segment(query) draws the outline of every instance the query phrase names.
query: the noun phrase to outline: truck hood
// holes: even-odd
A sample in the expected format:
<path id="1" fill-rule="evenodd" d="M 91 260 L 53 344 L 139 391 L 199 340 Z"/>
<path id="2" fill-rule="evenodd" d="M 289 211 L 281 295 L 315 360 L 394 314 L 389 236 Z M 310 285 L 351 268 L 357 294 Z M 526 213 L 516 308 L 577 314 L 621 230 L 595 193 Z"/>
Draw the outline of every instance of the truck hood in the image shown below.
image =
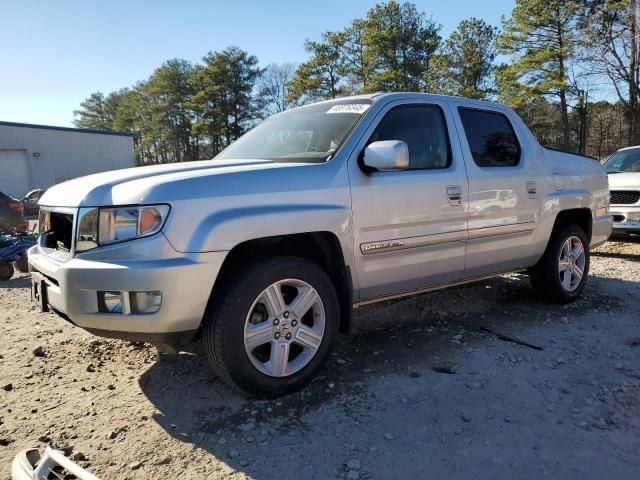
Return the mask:
<path id="1" fill-rule="evenodd" d="M 608 175 L 608 178 L 610 189 L 618 189 L 623 188 L 640 189 L 640 172 L 625 172 L 623 173 L 613 173 Z"/>
<path id="2" fill-rule="evenodd" d="M 298 163 L 284 163 L 267 160 L 253 160 L 211 160 L 149 166 L 117 170 L 81 177 L 58 184 L 46 191 L 38 203 L 44 206 L 61 206 L 68 207 L 122 205 L 132 205 L 146 202 L 151 191 L 166 184 L 191 178 L 198 178 L 234 174 L 245 172 L 306 165 Z"/>

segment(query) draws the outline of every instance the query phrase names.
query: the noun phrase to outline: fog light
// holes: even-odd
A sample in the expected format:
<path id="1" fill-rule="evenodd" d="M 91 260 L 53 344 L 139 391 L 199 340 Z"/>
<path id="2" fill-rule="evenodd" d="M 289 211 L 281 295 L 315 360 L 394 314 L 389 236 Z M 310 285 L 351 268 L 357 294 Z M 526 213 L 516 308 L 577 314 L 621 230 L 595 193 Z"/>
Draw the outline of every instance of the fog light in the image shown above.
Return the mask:
<path id="1" fill-rule="evenodd" d="M 153 313 L 159 311 L 162 301 L 162 293 L 158 291 L 151 291 L 149 292 L 130 292 L 130 306 L 132 314 Z"/>
<path id="2" fill-rule="evenodd" d="M 118 291 L 98 291 L 98 308 L 100 312 L 105 313 L 123 313 L 122 293 Z"/>

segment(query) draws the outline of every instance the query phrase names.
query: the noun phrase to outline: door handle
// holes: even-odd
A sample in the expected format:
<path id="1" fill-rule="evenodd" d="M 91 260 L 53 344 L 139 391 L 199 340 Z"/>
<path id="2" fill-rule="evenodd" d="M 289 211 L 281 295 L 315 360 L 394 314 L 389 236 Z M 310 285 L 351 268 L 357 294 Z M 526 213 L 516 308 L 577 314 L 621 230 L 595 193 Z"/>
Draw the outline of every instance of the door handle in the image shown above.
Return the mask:
<path id="1" fill-rule="evenodd" d="M 537 186 L 535 181 L 527 181 L 527 193 L 530 198 L 535 198 L 537 193 Z"/>
<path id="2" fill-rule="evenodd" d="M 462 205 L 462 187 L 455 185 L 448 185 L 446 188 L 447 196 L 449 203 L 453 206 L 458 206 Z"/>

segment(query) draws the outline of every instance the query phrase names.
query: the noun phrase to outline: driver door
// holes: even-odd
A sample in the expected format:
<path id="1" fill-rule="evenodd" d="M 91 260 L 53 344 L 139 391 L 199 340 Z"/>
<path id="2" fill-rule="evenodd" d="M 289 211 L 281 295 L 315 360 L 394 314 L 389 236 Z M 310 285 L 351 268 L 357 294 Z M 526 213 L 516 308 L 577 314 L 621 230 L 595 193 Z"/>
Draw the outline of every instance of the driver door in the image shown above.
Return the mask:
<path id="1" fill-rule="evenodd" d="M 407 293 L 460 280 L 464 272 L 467 235 L 468 193 L 467 178 L 462 155 L 449 109 L 445 102 L 431 101 L 427 103 L 398 101 L 390 103 L 379 112 L 349 160 L 353 215 L 355 264 L 359 287 L 360 301 Z M 409 168 L 401 171 L 366 171 L 361 164 L 363 150 L 369 143 L 383 140 L 399 140 L 407 143 L 410 157 Z"/>

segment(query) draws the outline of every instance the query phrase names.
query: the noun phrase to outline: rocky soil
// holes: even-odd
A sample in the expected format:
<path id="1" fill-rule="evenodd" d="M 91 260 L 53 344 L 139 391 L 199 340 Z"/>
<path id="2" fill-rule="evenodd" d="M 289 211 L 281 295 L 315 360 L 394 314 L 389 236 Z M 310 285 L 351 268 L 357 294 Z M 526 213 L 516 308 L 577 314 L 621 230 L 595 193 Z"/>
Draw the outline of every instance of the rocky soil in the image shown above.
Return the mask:
<path id="1" fill-rule="evenodd" d="M 636 479 L 640 476 L 640 241 L 614 241 L 594 252 L 590 282 L 581 300 L 567 307 L 546 305 L 533 296 L 526 276 L 510 275 L 464 287 L 358 309 L 354 334 L 340 339 L 335 355 L 319 376 L 306 390 L 282 399 L 270 401 L 248 399 L 228 389 L 211 373 L 202 355 L 187 354 L 157 359 L 151 346 L 95 338 L 51 314 L 38 313 L 29 302 L 29 280 L 25 275 L 0 284 L 0 479 L 9 478 L 11 459 L 23 448 L 53 443 L 103 479 L 148 478 L 215 479 L 220 478 L 475 479 L 479 478 Z"/>

